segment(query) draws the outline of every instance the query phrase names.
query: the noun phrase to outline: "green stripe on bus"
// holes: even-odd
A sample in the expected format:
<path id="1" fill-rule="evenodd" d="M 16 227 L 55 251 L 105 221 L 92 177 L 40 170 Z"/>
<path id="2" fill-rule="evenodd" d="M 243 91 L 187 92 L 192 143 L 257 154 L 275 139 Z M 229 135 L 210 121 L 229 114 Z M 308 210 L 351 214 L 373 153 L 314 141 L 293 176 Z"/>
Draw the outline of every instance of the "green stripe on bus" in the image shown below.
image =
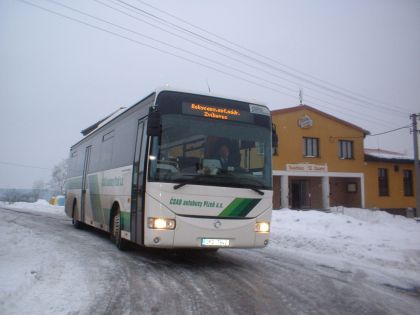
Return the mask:
<path id="1" fill-rule="evenodd" d="M 241 212 L 239 215 L 240 216 L 245 216 L 254 209 L 255 206 L 259 203 L 261 199 L 250 199 L 250 201 L 247 205 Z"/>
<path id="2" fill-rule="evenodd" d="M 130 232 L 131 228 L 130 227 L 131 217 L 131 213 L 127 212 L 120 212 L 121 222 L 120 222 L 122 230 Z"/>
<path id="3" fill-rule="evenodd" d="M 235 198 L 219 215 L 219 217 L 244 217 L 258 204 L 261 199 L 238 198 L 237 198 Z"/>
<path id="4" fill-rule="evenodd" d="M 88 176 L 89 190 L 90 200 L 93 217 L 93 220 L 97 222 L 104 223 L 104 219 L 102 213 L 102 209 L 100 195 L 98 176 L 96 175 L 90 175 Z"/>
<path id="5" fill-rule="evenodd" d="M 82 177 L 76 177 L 78 178 L 73 178 L 66 180 L 65 184 L 65 188 L 66 190 L 77 189 L 82 189 Z"/>
<path id="6" fill-rule="evenodd" d="M 251 210 L 247 211 L 246 211 L 251 200 L 249 199 L 241 199 L 241 201 L 239 205 L 235 208 L 234 208 L 230 214 L 230 216 L 238 217 L 239 216 L 244 216 Z"/>
<path id="7" fill-rule="evenodd" d="M 232 211 L 234 211 L 241 203 L 242 199 L 240 198 L 235 198 L 219 215 L 220 217 L 224 217 L 231 216 Z"/>
<path id="8" fill-rule="evenodd" d="M 102 210 L 104 217 L 104 224 L 108 225 L 109 224 L 113 224 L 110 221 L 110 217 L 111 209 L 107 208 L 102 208 Z"/>

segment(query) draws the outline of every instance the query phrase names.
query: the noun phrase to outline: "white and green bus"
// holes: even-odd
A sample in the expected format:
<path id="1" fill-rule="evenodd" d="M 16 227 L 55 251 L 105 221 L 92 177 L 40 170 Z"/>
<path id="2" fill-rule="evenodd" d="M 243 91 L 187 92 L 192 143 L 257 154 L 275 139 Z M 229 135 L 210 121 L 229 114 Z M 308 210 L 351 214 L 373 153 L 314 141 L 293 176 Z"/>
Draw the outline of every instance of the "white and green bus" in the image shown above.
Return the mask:
<path id="1" fill-rule="evenodd" d="M 151 94 L 131 107 L 82 131 L 84 138 L 71 147 L 66 192 L 65 211 L 77 228 L 85 224 L 108 232 L 120 250 L 129 241 L 148 247 L 173 248 L 242 248 L 264 247 L 268 244 L 272 209 L 272 128 L 270 110 L 264 105 L 225 98 L 166 89 L 162 89 Z"/>

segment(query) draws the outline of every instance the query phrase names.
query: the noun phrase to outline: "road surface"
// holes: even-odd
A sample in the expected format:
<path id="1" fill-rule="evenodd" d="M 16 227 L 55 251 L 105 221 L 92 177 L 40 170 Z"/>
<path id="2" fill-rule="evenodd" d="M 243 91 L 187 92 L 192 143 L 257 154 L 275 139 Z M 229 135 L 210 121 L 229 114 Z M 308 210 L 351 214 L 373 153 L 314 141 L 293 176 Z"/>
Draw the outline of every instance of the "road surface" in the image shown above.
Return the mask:
<path id="1" fill-rule="evenodd" d="M 145 249 L 134 246 L 127 251 L 121 252 L 113 245 L 106 234 L 90 228 L 76 230 L 66 216 L 0 208 L 1 223 L 0 260 L 0 314 L 190 314 L 420 314 L 420 296 L 417 290 L 408 291 L 371 282 L 363 271 L 353 272 L 338 270 L 313 261 L 307 261 L 268 249 L 251 250 L 220 250 L 216 253 L 179 252 Z"/>

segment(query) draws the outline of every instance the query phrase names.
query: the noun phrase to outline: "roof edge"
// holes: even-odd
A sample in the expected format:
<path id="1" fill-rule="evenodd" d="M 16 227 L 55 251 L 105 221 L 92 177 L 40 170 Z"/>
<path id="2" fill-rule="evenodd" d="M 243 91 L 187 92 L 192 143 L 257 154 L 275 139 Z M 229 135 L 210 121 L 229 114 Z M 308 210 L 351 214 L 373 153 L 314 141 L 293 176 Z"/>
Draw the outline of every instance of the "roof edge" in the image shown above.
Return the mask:
<path id="1" fill-rule="evenodd" d="M 351 123 L 324 112 L 308 105 L 302 104 L 298 105 L 298 106 L 281 109 L 273 110 L 271 112 L 272 116 L 277 114 L 281 114 L 285 113 L 294 112 L 304 109 L 309 110 L 327 118 L 355 129 L 361 131 L 365 136 L 371 134 L 369 131 Z"/>

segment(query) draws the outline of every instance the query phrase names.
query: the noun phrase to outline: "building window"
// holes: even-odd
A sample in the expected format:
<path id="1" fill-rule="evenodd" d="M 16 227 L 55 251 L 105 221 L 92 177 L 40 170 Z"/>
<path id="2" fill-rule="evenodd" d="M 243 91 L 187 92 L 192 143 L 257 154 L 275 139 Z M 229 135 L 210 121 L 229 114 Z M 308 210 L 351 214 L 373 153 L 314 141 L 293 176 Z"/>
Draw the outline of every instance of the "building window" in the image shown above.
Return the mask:
<path id="1" fill-rule="evenodd" d="M 379 192 L 379 196 L 389 196 L 388 183 L 388 174 L 387 169 L 383 168 L 379 168 L 378 171 L 378 176 Z"/>
<path id="2" fill-rule="evenodd" d="M 410 170 L 404 170 L 404 176 L 403 180 L 404 190 L 404 196 L 413 196 L 413 182 L 412 171 Z"/>
<path id="3" fill-rule="evenodd" d="M 303 152 L 305 157 L 319 157 L 319 138 L 312 138 L 304 137 L 303 140 Z"/>
<path id="4" fill-rule="evenodd" d="M 344 140 L 340 140 L 339 143 L 339 155 L 340 159 L 353 159 L 353 141 Z"/>

